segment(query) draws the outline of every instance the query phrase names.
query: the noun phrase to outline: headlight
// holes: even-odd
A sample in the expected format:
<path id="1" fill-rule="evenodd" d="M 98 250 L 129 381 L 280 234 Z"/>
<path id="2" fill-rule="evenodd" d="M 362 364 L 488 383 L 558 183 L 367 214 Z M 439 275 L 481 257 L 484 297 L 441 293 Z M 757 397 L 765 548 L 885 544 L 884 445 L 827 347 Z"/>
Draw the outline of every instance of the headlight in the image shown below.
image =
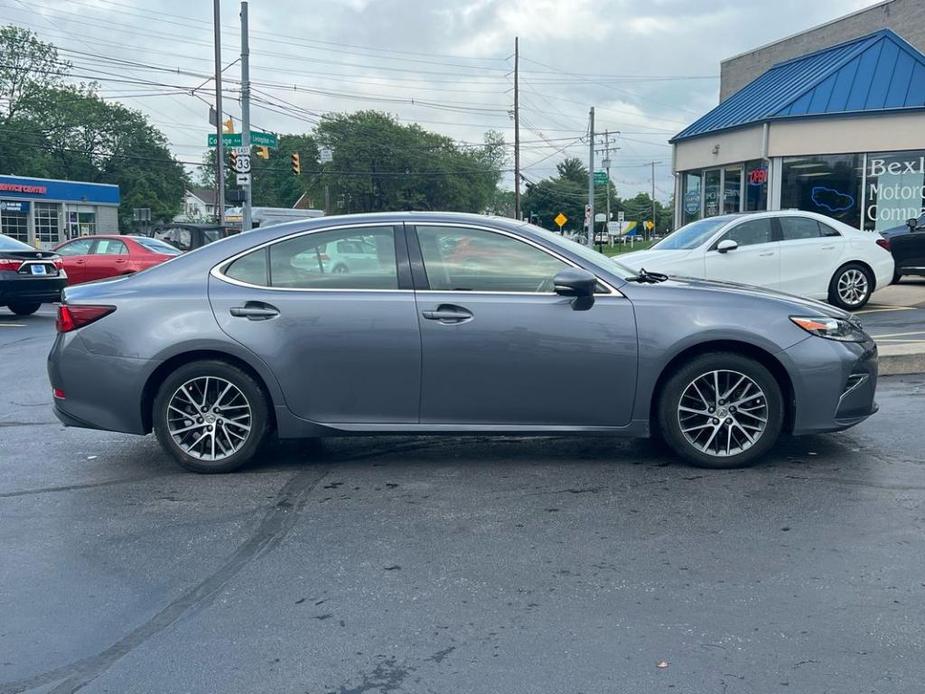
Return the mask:
<path id="1" fill-rule="evenodd" d="M 862 342 L 869 339 L 866 333 L 858 326 L 847 320 L 836 318 L 817 316 L 806 317 L 802 316 L 790 316 L 791 321 L 799 327 L 812 334 L 823 338 L 848 342 Z"/>

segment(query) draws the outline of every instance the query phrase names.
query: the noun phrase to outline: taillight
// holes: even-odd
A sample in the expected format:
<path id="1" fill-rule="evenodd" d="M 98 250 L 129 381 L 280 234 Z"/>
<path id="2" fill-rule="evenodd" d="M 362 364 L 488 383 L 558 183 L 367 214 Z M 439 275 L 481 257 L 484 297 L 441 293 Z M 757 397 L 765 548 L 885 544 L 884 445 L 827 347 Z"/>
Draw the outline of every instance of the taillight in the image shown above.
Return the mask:
<path id="1" fill-rule="evenodd" d="M 52 261 L 56 269 L 60 271 L 64 269 L 64 264 L 63 260 L 59 257 L 55 257 Z"/>
<path id="2" fill-rule="evenodd" d="M 891 243 L 889 239 L 881 237 L 875 240 L 876 244 L 881 247 L 888 251 L 892 250 L 891 249 Z"/>
<path id="3" fill-rule="evenodd" d="M 100 319 L 116 310 L 114 306 L 68 305 L 59 305 L 58 310 L 58 316 L 56 322 L 56 328 L 59 333 L 66 333 L 85 326 Z"/>
<path id="4" fill-rule="evenodd" d="M 19 259 L 12 259 L 0 258 L 0 270 L 18 269 L 21 265 L 23 261 Z"/>
<path id="5" fill-rule="evenodd" d="M 53 388 L 53 397 L 56 399 L 63 400 L 67 398 L 63 390 L 59 388 Z"/>

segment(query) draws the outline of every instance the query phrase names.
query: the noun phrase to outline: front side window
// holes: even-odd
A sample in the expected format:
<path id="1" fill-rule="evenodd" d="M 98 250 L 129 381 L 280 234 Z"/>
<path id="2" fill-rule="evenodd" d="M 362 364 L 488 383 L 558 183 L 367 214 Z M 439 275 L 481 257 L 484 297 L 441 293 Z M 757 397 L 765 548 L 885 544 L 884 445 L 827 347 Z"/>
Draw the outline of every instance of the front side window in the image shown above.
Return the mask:
<path id="1" fill-rule="evenodd" d="M 419 226 L 417 230 L 430 289 L 445 291 L 553 292 L 553 276 L 570 265 L 531 245 L 505 235 L 483 230 L 457 227 Z"/>
<path id="2" fill-rule="evenodd" d="M 768 243 L 772 241 L 772 226 L 770 218 L 760 218 L 746 221 L 734 227 L 724 234 L 721 240 L 729 239 L 735 241 L 739 247 Z"/>
<path id="3" fill-rule="evenodd" d="M 78 240 L 68 243 L 57 249 L 56 253 L 62 256 L 72 256 L 85 255 L 89 254 L 91 246 L 93 242 L 93 238 L 83 238 Z"/>
<path id="4" fill-rule="evenodd" d="M 651 248 L 653 250 L 688 250 L 699 247 L 708 241 L 721 227 L 729 222 L 729 217 L 700 220 L 690 223 L 671 233 L 664 239 Z"/>

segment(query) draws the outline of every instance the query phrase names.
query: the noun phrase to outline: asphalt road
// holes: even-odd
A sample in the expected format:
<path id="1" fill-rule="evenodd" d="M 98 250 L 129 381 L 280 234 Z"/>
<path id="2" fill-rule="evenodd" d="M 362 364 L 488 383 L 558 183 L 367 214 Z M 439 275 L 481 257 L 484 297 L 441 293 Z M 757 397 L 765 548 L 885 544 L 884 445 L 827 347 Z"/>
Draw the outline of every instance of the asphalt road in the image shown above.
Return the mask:
<path id="1" fill-rule="evenodd" d="M 43 362 L 53 335 L 52 316 L 44 313 L 24 320 L 0 314 L 0 692 L 310 692 L 620 693 L 922 692 L 925 661 L 925 377 L 884 379 L 878 396 L 883 410 L 865 424 L 842 434 L 784 441 L 766 464 L 745 471 L 709 472 L 671 463 L 649 442 L 600 439 L 374 438 L 274 447 L 258 466 L 236 475 L 203 477 L 180 472 L 149 438 L 63 429 L 51 414 Z"/>

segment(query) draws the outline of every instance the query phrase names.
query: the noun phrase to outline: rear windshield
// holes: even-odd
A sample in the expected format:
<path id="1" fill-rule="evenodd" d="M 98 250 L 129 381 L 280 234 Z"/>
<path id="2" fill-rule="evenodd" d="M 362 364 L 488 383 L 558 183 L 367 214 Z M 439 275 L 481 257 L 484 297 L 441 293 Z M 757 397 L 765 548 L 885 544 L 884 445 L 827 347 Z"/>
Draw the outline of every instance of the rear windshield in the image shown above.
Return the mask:
<path id="1" fill-rule="evenodd" d="M 0 251 L 24 251 L 35 250 L 31 246 L 5 235 L 0 234 Z"/>
<path id="2" fill-rule="evenodd" d="M 699 220 L 686 225 L 678 229 L 661 241 L 653 246 L 651 250 L 687 250 L 696 248 L 703 244 L 721 227 L 730 222 L 730 217 L 717 217 L 708 219 Z"/>
<path id="3" fill-rule="evenodd" d="M 182 254 L 180 250 L 166 242 L 158 239 L 148 238 L 136 238 L 135 241 L 146 249 L 156 253 L 168 255 L 177 255 Z"/>

